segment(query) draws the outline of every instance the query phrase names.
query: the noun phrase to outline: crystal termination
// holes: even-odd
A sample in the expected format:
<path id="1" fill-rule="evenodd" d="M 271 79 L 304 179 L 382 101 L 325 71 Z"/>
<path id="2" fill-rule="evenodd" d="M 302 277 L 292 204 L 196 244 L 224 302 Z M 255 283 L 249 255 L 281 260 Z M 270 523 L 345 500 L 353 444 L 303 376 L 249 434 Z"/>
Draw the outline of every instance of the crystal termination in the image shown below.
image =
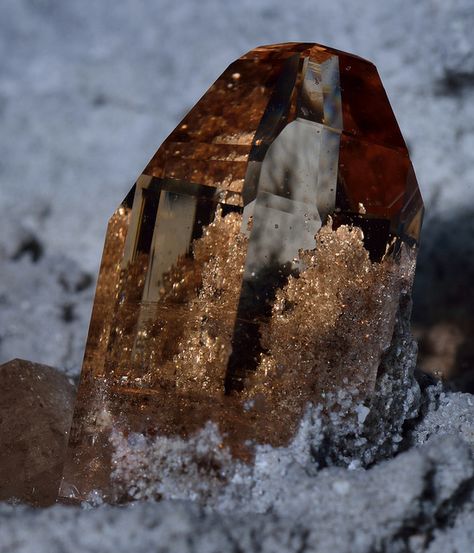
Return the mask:
<path id="1" fill-rule="evenodd" d="M 254 444 L 285 445 L 292 437 L 308 402 L 324 404 L 327 395 L 346 390 L 369 405 L 381 361 L 391 342 L 401 297 L 411 285 L 423 210 L 420 194 L 406 147 L 375 67 L 364 59 L 315 44 L 290 43 L 256 48 L 229 66 L 160 147 L 109 222 L 61 491 L 62 498 L 82 500 L 98 489 L 109 502 L 126 500 L 112 480 L 112 433 L 192 437 L 210 421 L 218 426 L 223 447 L 240 460 L 251 461 Z"/>

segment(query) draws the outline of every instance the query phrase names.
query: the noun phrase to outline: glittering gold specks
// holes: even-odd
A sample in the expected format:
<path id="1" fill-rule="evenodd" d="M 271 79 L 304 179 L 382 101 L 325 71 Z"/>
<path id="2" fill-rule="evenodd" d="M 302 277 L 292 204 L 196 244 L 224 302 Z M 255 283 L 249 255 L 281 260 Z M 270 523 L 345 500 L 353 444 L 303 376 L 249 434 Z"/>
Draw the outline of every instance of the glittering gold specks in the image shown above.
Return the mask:
<path id="1" fill-rule="evenodd" d="M 93 489 L 110 490 L 110 432 L 188 437 L 214 421 L 232 455 L 250 460 L 254 443 L 285 444 L 291 438 L 308 402 L 324 402 L 329 394 L 348 391 L 362 400 L 373 392 L 381 356 L 390 344 L 401 293 L 413 275 L 414 249 L 420 231 L 422 202 L 406 148 L 374 65 L 359 58 L 318 45 L 291 43 L 256 48 L 230 65 L 163 143 L 109 223 L 64 475 L 62 496 L 84 499 Z"/>

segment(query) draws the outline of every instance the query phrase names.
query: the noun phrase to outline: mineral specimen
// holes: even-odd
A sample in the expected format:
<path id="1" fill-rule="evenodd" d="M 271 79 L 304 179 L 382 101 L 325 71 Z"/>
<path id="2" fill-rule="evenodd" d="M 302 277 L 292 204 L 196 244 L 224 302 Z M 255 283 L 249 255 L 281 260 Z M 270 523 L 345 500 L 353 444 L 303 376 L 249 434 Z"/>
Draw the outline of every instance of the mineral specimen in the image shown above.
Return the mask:
<path id="1" fill-rule="evenodd" d="M 188 440 L 209 423 L 216 425 L 222 439 L 218 445 L 240 460 L 251 461 L 254 444 L 284 445 L 291 439 L 308 403 L 327 405 L 326 398 L 344 392 L 369 406 L 381 362 L 391 343 L 401 296 L 410 288 L 422 216 L 422 202 L 408 153 L 375 67 L 364 59 L 315 44 L 289 43 L 256 48 L 229 66 L 161 146 L 109 222 L 61 491 L 62 498 L 81 500 L 99 492 L 109 501 L 127 500 L 111 480 L 113 436 L 176 436 Z"/>
<path id="2" fill-rule="evenodd" d="M 67 442 L 67 435 L 71 422 L 73 410 L 74 388 L 65 375 L 53 368 L 46 366 L 17 359 L 0 366 L 0 500 L 13 500 L 26 502 L 38 506 L 46 506 L 55 502 L 60 481 Z"/>

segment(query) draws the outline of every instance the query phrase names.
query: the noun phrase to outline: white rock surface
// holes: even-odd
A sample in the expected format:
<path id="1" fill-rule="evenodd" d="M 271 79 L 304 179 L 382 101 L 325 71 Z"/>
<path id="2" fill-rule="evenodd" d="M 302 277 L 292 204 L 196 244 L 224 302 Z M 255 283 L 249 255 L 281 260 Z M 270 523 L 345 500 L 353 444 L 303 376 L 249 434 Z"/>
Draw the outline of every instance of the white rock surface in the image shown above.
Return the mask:
<path id="1" fill-rule="evenodd" d="M 126 508 L 103 506 L 88 510 L 58 506 L 45 510 L 33 510 L 20 507 L 0 506 L 0 546 L 3 552 L 13 550 L 17 553 L 122 552 L 133 552 L 225 553 L 252 552 L 285 553 L 326 553 L 331 550 L 340 553 L 444 551 L 468 552 L 472 549 L 449 549 L 453 544 L 468 545 L 474 520 L 472 510 L 474 467 L 471 450 L 460 439 L 444 437 L 433 440 L 421 447 L 413 449 L 368 471 L 348 471 L 341 469 L 324 469 L 314 477 L 301 470 L 288 471 L 271 492 L 273 497 L 270 508 L 264 513 L 237 511 L 226 512 L 206 510 L 191 502 L 170 501 L 137 503 Z"/>
<path id="2" fill-rule="evenodd" d="M 244 0 L 232 2 L 180 0 L 101 0 L 8 0 L 0 3 L 0 347 L 0 363 L 17 356 L 57 366 L 78 375 L 106 221 L 162 140 L 229 62 L 257 44 L 295 40 L 317 41 L 367 57 L 377 64 L 410 150 L 428 209 L 424 237 L 427 255 L 421 254 L 417 314 L 421 319 L 427 303 L 460 298 L 474 309 L 473 294 L 451 294 L 449 290 L 470 285 L 474 274 L 472 219 L 474 208 L 474 43 L 472 37 L 473 3 L 469 0 L 394 0 L 388 3 L 377 0 L 301 0 L 297 3 L 274 0 Z M 397 552 L 470 553 L 473 542 L 472 395 L 433 395 L 420 422 L 402 434 L 407 451 L 368 470 L 325 469 L 313 472 L 295 466 L 279 474 L 277 457 L 265 469 L 275 482 L 270 496 L 254 482 L 265 506 L 258 515 L 248 507 L 232 514 L 233 500 L 219 511 L 207 511 L 189 502 L 138 503 L 132 507 L 85 510 L 58 506 L 44 511 L 0 505 L 0 550 L 22 553 L 153 551 L 200 552 Z"/>

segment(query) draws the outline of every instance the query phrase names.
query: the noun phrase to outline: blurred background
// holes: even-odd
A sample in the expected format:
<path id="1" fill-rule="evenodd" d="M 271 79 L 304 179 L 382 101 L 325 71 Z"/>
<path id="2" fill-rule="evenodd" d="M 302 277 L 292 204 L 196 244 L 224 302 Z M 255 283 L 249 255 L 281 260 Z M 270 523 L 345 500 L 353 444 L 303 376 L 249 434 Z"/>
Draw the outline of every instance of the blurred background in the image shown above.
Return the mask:
<path id="1" fill-rule="evenodd" d="M 107 220 L 167 134 L 230 62 L 258 44 L 291 41 L 318 42 L 368 58 L 376 63 L 409 148 L 427 207 L 415 291 L 414 322 L 420 342 L 420 364 L 428 370 L 442 374 L 459 388 L 474 391 L 474 217 L 474 3 L 470 0 L 360 0 L 286 0 L 242 0 L 231 2 L 213 0 L 0 0 L 0 363 L 16 356 L 57 366 L 74 375 L 79 373 Z"/>

